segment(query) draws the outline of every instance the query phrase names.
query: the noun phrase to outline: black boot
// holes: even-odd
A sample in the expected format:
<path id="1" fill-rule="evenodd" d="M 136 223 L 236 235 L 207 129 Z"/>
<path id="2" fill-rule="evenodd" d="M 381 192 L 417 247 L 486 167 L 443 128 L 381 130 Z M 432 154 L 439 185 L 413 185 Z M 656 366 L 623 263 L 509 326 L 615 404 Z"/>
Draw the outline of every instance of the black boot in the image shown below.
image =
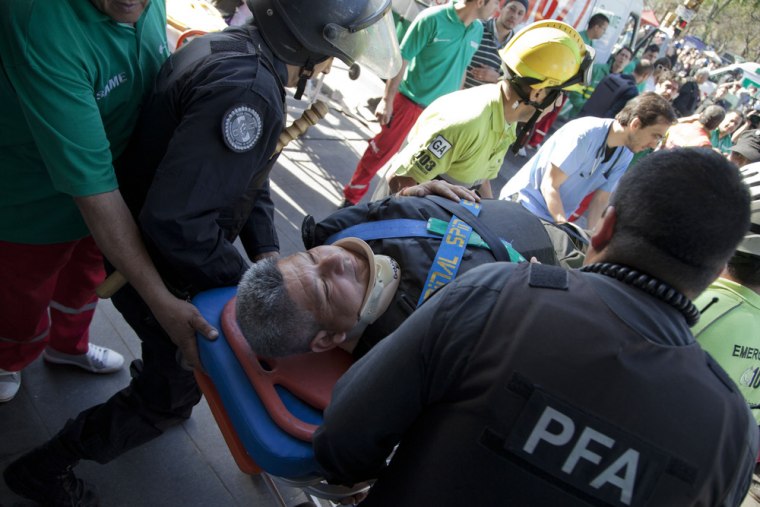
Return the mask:
<path id="1" fill-rule="evenodd" d="M 42 446 L 34 449 L 10 464 L 3 473 L 4 479 L 8 487 L 18 495 L 35 501 L 47 507 L 89 507 L 98 505 L 97 496 L 91 486 L 75 476 L 72 469 L 79 461 L 61 442 L 57 437 Z"/>

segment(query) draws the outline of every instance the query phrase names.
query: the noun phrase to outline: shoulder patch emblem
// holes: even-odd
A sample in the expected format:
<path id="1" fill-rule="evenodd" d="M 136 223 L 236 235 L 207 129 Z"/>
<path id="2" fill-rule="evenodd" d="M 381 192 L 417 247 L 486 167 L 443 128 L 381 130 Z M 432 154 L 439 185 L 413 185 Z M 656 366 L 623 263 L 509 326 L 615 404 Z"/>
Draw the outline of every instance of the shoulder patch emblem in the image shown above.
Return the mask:
<path id="1" fill-rule="evenodd" d="M 222 133 L 225 144 L 233 151 L 239 153 L 245 152 L 253 148 L 260 137 L 262 132 L 262 125 L 260 117 L 257 111 L 250 106 L 241 104 L 232 107 L 224 116 L 222 122 Z"/>
<path id="2" fill-rule="evenodd" d="M 441 159 L 446 152 L 452 147 L 452 144 L 448 141 L 441 135 L 437 135 L 430 143 L 427 148 L 431 153 L 439 159 Z"/>

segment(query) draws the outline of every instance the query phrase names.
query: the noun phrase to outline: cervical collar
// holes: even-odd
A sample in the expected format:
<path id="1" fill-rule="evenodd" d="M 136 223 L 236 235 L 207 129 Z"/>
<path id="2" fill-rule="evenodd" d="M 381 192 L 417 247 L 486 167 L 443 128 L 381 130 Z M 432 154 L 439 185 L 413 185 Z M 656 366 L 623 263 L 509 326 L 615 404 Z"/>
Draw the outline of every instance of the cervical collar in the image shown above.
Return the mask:
<path id="1" fill-rule="evenodd" d="M 362 304 L 357 324 L 352 328 L 347 337 L 349 340 L 361 336 L 368 325 L 374 322 L 379 316 L 383 314 L 390 304 L 398 287 L 400 280 L 400 269 L 396 261 L 388 256 L 375 254 L 366 242 L 357 238 L 349 237 L 338 240 L 333 244 L 367 258 L 369 269 L 368 284 Z"/>

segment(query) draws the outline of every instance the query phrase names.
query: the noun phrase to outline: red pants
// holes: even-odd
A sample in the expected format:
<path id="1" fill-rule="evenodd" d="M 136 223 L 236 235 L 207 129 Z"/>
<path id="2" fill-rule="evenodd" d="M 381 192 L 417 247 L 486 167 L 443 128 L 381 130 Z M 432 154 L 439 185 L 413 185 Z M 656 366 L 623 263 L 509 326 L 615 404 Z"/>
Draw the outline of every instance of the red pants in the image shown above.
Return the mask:
<path id="1" fill-rule="evenodd" d="M 393 104 L 393 112 L 391 120 L 387 125 L 383 125 L 380 132 L 374 138 L 369 141 L 369 146 L 360 160 L 350 182 L 343 189 L 345 199 L 354 204 L 358 203 L 367 192 L 371 181 L 375 175 L 398 151 L 418 118 L 423 111 L 423 107 L 413 102 L 400 93 L 397 93 Z"/>
<path id="2" fill-rule="evenodd" d="M 55 350 L 69 354 L 82 354 L 88 351 L 89 326 L 98 300 L 93 290 L 104 280 L 103 258 L 91 236 L 72 242 L 43 245 L 36 245 L 0 242 L 0 370 L 19 371 L 39 356 L 48 343 Z"/>

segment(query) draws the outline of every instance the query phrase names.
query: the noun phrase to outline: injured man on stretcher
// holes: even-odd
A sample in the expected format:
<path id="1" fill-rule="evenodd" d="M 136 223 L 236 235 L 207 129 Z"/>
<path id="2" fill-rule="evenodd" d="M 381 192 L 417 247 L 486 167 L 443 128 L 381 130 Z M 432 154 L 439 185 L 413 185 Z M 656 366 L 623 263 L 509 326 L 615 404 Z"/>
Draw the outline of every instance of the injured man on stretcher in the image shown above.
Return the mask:
<path id="1" fill-rule="evenodd" d="M 340 346 L 359 358 L 393 331 L 433 292 L 458 276 L 481 264 L 502 261 L 520 262 L 534 258 L 540 263 L 576 267 L 582 262 L 585 237 L 581 231 L 567 225 L 560 226 L 542 221 L 516 203 L 498 200 L 484 200 L 476 204 L 460 203 L 438 196 L 393 197 L 340 210 L 317 224 L 308 215 L 301 229 L 306 250 L 283 258 L 259 261 L 248 270 L 238 287 L 236 311 L 239 326 L 254 352 L 262 358 L 324 351 Z"/>

